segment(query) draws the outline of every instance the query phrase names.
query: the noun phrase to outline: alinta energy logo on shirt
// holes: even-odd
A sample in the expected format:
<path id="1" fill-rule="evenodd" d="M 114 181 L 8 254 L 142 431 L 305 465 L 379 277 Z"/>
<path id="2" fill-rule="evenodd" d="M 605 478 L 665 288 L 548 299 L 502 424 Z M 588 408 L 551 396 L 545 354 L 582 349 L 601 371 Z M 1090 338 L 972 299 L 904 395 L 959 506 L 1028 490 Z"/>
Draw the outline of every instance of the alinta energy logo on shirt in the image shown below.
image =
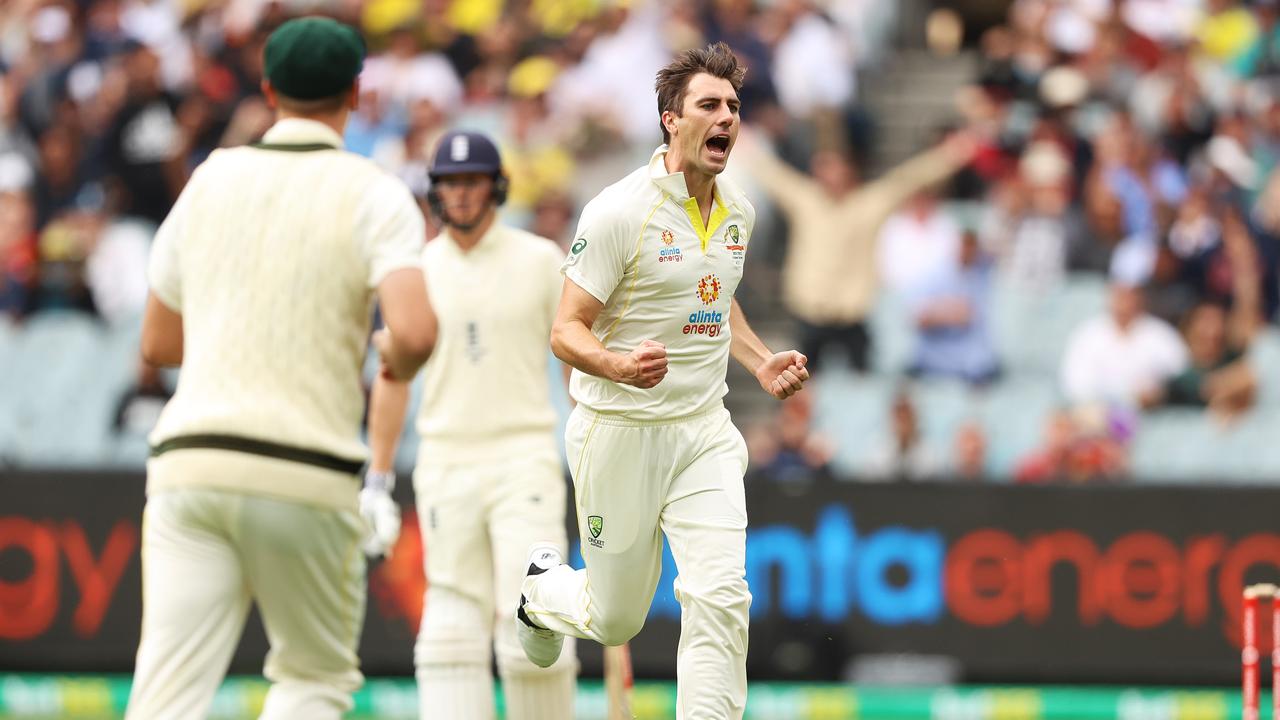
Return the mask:
<path id="1" fill-rule="evenodd" d="M 715 310 L 698 310 L 689 314 L 687 323 L 683 328 L 683 335 L 706 335 L 710 337 L 717 337 L 723 329 L 723 313 Z M 709 306 L 713 304 L 719 299 L 722 288 L 720 281 L 716 275 L 710 274 L 701 278 L 697 285 L 695 293 L 704 306 Z"/>
<path id="2" fill-rule="evenodd" d="M 675 246 L 675 237 L 672 231 L 663 229 L 661 233 L 661 239 L 663 246 L 659 249 L 658 256 L 658 262 L 663 263 L 682 262 L 682 256 L 681 249 Z"/>

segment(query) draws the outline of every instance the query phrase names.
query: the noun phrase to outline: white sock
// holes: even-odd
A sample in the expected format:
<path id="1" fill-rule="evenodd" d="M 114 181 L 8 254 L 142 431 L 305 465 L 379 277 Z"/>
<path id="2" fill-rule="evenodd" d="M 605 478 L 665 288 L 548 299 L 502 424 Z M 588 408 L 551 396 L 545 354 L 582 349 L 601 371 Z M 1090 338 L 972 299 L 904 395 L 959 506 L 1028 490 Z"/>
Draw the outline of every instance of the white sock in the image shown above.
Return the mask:
<path id="1" fill-rule="evenodd" d="M 574 717 L 574 705 L 576 685 L 576 662 L 569 667 L 565 668 L 553 668 L 551 672 L 519 673 L 503 677 L 503 689 L 506 702 L 506 720 L 563 720 Z"/>
<path id="2" fill-rule="evenodd" d="M 419 717 L 425 720 L 493 720 L 496 716 L 493 681 L 489 667 L 480 665 L 429 665 L 416 670 L 419 702 Z"/>

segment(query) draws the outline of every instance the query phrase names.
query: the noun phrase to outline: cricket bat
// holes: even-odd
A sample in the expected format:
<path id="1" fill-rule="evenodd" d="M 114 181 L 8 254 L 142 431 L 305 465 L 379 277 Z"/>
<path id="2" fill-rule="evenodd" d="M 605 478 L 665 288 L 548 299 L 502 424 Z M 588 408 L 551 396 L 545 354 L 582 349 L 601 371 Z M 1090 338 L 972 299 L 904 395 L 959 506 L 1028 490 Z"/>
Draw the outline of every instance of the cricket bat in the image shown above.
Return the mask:
<path id="1" fill-rule="evenodd" d="M 634 720 L 632 709 L 633 677 L 629 646 L 624 644 L 619 646 L 605 646 L 604 651 L 604 675 L 608 706 L 608 720 Z"/>

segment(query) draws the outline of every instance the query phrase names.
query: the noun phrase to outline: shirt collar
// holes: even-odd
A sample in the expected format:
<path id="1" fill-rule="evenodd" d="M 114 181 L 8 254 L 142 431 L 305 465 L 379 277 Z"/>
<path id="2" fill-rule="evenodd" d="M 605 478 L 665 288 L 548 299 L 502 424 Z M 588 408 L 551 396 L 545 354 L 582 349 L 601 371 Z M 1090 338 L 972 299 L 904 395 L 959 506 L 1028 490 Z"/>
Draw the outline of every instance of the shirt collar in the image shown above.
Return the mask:
<path id="1" fill-rule="evenodd" d="M 443 238 L 447 239 L 449 246 L 455 251 L 462 254 L 471 255 L 495 244 L 497 240 L 500 230 L 500 219 L 496 217 L 486 232 L 481 237 L 475 246 L 468 251 L 464 251 L 453 237 L 451 231 L 447 226 L 442 230 L 441 234 Z"/>
<path id="2" fill-rule="evenodd" d="M 667 194 L 682 202 L 690 197 L 686 183 L 682 172 L 668 173 L 665 166 L 665 156 L 668 152 L 669 146 L 665 144 L 658 147 L 651 157 L 649 164 L 649 175 L 653 182 Z"/>
<path id="3" fill-rule="evenodd" d="M 286 118 L 278 121 L 263 135 L 263 143 L 282 145 L 328 144 L 340 150 L 344 145 L 342 137 L 331 128 L 323 123 L 313 120 L 301 118 Z"/>
<path id="4" fill-rule="evenodd" d="M 648 168 L 650 178 L 661 190 L 681 203 L 686 202 L 690 197 L 683 172 L 668 173 L 665 166 L 665 156 L 670 146 L 665 144 L 658 147 L 651 156 Z M 722 206 L 727 207 L 737 202 L 739 191 L 722 175 L 717 177 L 713 185 L 714 200 Z"/>

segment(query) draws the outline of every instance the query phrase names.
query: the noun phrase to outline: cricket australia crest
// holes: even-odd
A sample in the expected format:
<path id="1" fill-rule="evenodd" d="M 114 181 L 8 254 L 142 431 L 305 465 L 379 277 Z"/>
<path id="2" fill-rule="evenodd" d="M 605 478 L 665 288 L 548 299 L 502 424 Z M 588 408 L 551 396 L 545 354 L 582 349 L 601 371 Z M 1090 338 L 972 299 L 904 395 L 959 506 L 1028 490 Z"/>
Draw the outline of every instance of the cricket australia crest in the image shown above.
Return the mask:
<path id="1" fill-rule="evenodd" d="M 603 518 L 598 515 L 592 515 L 587 518 L 587 525 L 591 536 L 587 541 L 593 546 L 599 548 L 603 547 L 603 542 L 598 539 L 602 532 L 603 528 Z"/>

